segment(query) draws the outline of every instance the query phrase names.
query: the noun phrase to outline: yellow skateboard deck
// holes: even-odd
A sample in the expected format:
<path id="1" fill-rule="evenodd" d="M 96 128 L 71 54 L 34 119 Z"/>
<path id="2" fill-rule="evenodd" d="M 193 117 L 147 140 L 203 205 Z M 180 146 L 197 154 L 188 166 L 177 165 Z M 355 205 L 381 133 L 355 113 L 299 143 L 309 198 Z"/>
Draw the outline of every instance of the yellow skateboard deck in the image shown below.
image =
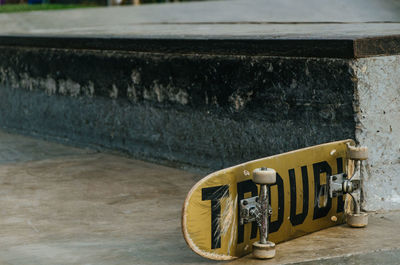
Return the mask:
<path id="1" fill-rule="evenodd" d="M 256 222 L 241 225 L 239 221 L 239 210 L 240 200 L 259 195 L 259 186 L 252 181 L 252 171 L 257 168 L 265 167 L 275 169 L 277 173 L 276 184 L 269 186 L 270 202 L 273 211 L 270 218 L 269 235 L 269 240 L 276 243 L 285 241 L 332 226 L 343 223 L 344 219 L 344 196 L 335 197 L 331 199 L 327 193 L 327 176 L 347 172 L 348 168 L 348 149 L 347 144 L 354 145 L 354 140 L 344 140 L 310 147 L 251 161 L 212 173 L 199 181 L 189 192 L 183 205 L 182 218 L 182 229 L 185 240 L 191 249 L 196 253 L 207 258 L 217 260 L 230 260 L 244 256 L 252 252 L 252 243 L 260 239 Z"/>

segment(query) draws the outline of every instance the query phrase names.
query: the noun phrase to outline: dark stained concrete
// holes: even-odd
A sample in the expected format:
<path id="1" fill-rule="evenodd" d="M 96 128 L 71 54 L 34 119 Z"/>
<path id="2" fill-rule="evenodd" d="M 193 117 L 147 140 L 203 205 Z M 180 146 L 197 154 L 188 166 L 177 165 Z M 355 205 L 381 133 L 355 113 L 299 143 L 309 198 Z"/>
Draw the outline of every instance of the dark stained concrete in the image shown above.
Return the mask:
<path id="1" fill-rule="evenodd" d="M 250 160 L 304 147 L 341 139 L 354 138 L 353 97 L 354 74 L 348 60 L 292 58 L 162 54 L 73 50 L 3 47 L 0 57 L 0 126 L 17 130 L 26 134 L 33 133 L 49 138 L 70 141 L 83 146 L 94 145 L 122 151 L 143 159 L 178 162 L 211 170 L 226 167 Z"/>

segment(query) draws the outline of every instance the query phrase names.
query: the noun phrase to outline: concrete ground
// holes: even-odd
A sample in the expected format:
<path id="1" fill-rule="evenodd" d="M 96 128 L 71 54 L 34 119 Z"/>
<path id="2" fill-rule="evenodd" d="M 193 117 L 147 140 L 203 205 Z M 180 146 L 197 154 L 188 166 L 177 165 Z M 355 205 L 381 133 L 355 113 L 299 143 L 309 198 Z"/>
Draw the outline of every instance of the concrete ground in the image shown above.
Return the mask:
<path id="1" fill-rule="evenodd" d="M 181 234 L 180 225 L 181 206 L 186 194 L 191 187 L 201 176 L 196 174 L 115 155 L 74 148 L 16 135 L 0 132 L 0 264 L 184 264 L 213 264 L 217 263 L 197 256 L 186 245 Z M 371 215 L 369 227 L 365 229 L 351 229 L 344 225 L 325 230 L 278 245 L 276 258 L 268 261 L 260 261 L 247 257 L 224 264 L 286 264 L 290 263 L 313 264 L 397 264 L 400 257 L 399 212 Z"/>

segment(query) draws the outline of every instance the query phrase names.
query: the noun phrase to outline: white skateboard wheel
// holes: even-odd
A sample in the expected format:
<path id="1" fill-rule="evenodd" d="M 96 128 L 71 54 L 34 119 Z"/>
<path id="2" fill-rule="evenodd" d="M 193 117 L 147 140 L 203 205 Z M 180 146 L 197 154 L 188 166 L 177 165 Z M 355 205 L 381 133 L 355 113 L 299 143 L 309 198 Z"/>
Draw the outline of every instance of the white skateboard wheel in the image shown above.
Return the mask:
<path id="1" fill-rule="evenodd" d="M 366 147 L 359 147 L 349 146 L 349 158 L 353 160 L 364 160 L 368 159 L 368 148 Z"/>
<path id="2" fill-rule="evenodd" d="M 275 249 L 275 243 L 269 241 L 268 240 L 266 244 L 262 244 L 259 242 L 257 242 L 253 243 L 253 256 L 258 259 L 269 259 L 274 257 L 276 252 Z"/>
<path id="3" fill-rule="evenodd" d="M 276 172 L 274 169 L 268 168 L 258 168 L 254 170 L 253 171 L 253 181 L 258 184 L 274 184 L 276 181 Z"/>
<path id="4" fill-rule="evenodd" d="M 368 214 L 364 212 L 362 212 L 358 214 L 352 213 L 348 213 L 347 216 L 347 223 L 350 227 L 359 228 L 366 227 L 368 224 Z"/>

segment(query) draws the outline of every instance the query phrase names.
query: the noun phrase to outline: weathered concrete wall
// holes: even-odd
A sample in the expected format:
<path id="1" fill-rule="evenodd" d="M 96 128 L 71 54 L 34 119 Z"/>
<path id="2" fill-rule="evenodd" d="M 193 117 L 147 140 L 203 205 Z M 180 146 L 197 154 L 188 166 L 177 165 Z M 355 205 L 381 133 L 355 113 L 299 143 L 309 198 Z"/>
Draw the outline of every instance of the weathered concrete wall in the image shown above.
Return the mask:
<path id="1" fill-rule="evenodd" d="M 355 105 L 357 126 L 356 133 L 356 139 L 361 145 L 369 146 L 369 159 L 364 169 L 366 176 L 364 185 L 365 207 L 368 210 L 377 210 L 381 209 L 388 210 L 400 209 L 400 56 L 386 56 L 382 57 L 364 58 L 354 62 L 354 67 L 358 80 L 357 90 L 355 96 Z"/>
<path id="2" fill-rule="evenodd" d="M 316 144 L 347 138 L 354 138 L 354 120 L 352 106 L 354 86 L 354 73 L 349 61 L 344 59 L 288 58 L 241 56 L 184 55 L 104 51 L 6 47 L 0 47 L 0 126 L 21 132 L 86 145 L 94 145 L 124 151 L 142 159 L 175 161 L 213 170 L 257 158 Z"/>

